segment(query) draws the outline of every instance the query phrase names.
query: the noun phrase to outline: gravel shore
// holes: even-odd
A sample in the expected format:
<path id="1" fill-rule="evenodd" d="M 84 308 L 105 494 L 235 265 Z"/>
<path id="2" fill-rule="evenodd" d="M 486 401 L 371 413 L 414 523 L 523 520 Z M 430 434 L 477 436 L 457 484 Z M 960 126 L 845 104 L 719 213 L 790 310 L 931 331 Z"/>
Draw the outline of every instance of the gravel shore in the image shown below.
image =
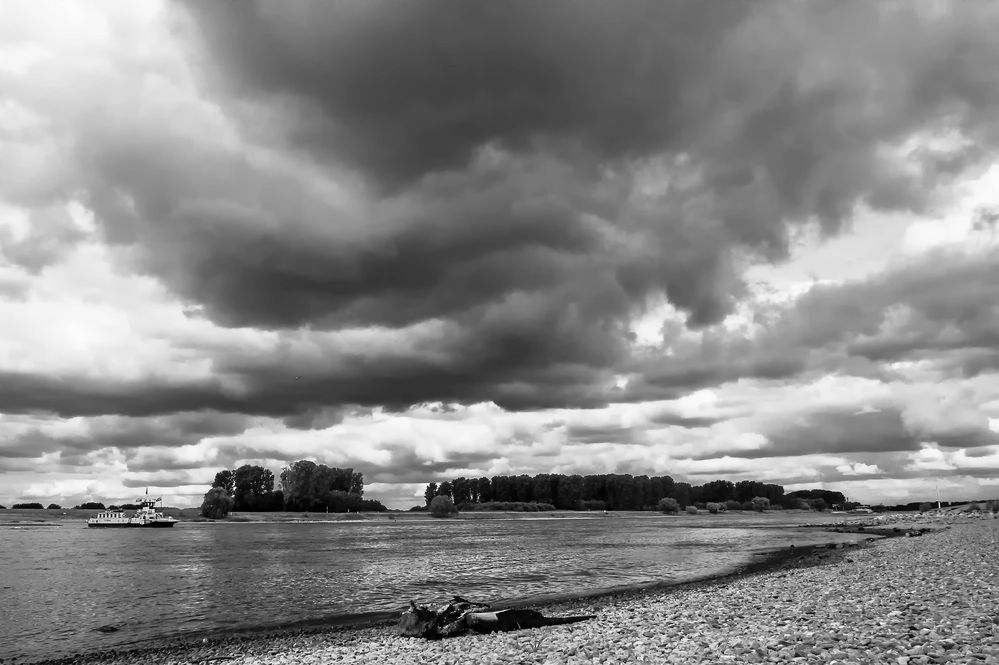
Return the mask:
<path id="1" fill-rule="evenodd" d="M 824 549 L 786 562 L 774 570 L 661 590 L 569 602 L 544 608 L 545 615 L 596 614 L 599 618 L 572 625 L 487 635 L 469 635 L 436 642 L 395 636 L 391 627 L 383 626 L 310 634 L 223 642 L 138 653 L 84 657 L 71 661 L 96 665 L 127 664 L 233 663 L 243 665 L 356 663 L 406 664 L 489 663 L 759 663 L 782 662 L 823 663 L 980 663 L 999 664 L 999 520 L 956 520 L 924 536 L 891 538 L 850 548 Z"/>

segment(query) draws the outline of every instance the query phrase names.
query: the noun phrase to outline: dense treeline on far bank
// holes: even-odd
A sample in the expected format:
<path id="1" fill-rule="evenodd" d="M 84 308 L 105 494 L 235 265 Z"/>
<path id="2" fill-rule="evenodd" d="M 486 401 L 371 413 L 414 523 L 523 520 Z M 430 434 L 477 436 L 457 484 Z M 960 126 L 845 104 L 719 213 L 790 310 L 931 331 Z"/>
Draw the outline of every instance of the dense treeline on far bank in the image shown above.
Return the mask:
<path id="1" fill-rule="evenodd" d="M 729 509 L 758 510 L 762 502 L 753 499 L 766 499 L 768 506 L 795 509 L 824 510 L 828 508 L 849 509 L 857 505 L 847 501 L 843 493 L 817 489 L 785 493 L 784 486 L 753 481 L 714 480 L 702 485 L 676 482 L 669 476 L 656 476 L 621 474 L 574 475 L 557 474 L 540 474 L 533 476 L 527 475 L 482 477 L 477 479 L 458 478 L 440 483 L 430 482 L 424 492 L 425 506 L 416 506 L 414 510 L 426 510 L 437 495 L 449 498 L 459 510 L 508 509 L 518 505 L 530 511 L 530 506 L 537 505 L 563 510 L 656 510 L 662 499 L 674 499 L 682 510 L 692 505 L 703 509 L 710 504 L 717 504 Z"/>
<path id="2" fill-rule="evenodd" d="M 388 510 L 379 501 L 363 499 L 364 483 L 362 473 L 346 468 L 330 467 L 307 460 L 299 460 L 283 468 L 279 478 L 281 487 L 275 489 L 275 476 L 270 470 L 258 465 L 244 465 L 234 470 L 224 469 L 216 474 L 210 490 L 205 494 L 201 509 L 202 516 L 210 518 L 223 518 L 233 511 L 271 512 L 280 511 L 328 512 L 337 513 Z"/>

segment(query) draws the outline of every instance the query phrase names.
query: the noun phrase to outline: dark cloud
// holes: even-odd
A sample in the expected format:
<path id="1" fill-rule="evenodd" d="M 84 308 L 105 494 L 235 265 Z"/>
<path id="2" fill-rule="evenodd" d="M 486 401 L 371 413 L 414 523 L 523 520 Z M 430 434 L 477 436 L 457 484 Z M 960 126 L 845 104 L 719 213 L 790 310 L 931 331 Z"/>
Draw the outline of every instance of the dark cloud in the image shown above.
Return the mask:
<path id="1" fill-rule="evenodd" d="M 59 452 L 61 465 L 80 466 L 92 464 L 89 453 L 111 448 L 124 451 L 128 459 L 133 458 L 138 450 L 156 446 L 172 447 L 196 443 L 206 437 L 235 435 L 245 431 L 250 419 L 243 415 L 211 412 L 187 412 L 150 417 L 103 416 L 88 418 L 86 422 L 86 433 L 57 434 L 38 426 L 32 427 L 0 443 L 0 457 L 39 457 L 47 453 Z M 147 461 L 146 467 L 138 468 L 129 463 L 129 471 L 187 468 L 191 466 L 174 466 L 170 454 Z"/>
<path id="2" fill-rule="evenodd" d="M 577 423 L 567 426 L 566 433 L 568 440 L 573 443 L 593 444 L 616 443 L 624 444 L 636 442 L 642 438 L 644 430 L 639 428 L 620 425 L 588 425 L 584 423 Z"/>
<path id="3" fill-rule="evenodd" d="M 835 455 L 849 455 L 852 461 L 866 459 L 859 453 L 912 452 L 920 450 L 924 442 L 930 441 L 944 447 L 961 447 L 972 448 L 999 444 L 999 435 L 991 431 L 985 418 L 956 418 L 951 422 L 927 419 L 919 407 L 914 407 L 915 418 L 896 409 L 887 407 L 866 412 L 853 409 L 818 410 L 774 422 L 762 432 L 769 440 L 769 444 L 759 449 L 730 452 L 735 456 L 748 458 L 793 456 L 812 453 Z"/>
<path id="4" fill-rule="evenodd" d="M 999 446 L 992 446 L 992 447 L 970 448 L 963 453 L 970 458 L 978 458 L 985 457 L 996 454 L 999 454 Z"/>
<path id="5" fill-rule="evenodd" d="M 189 3 L 218 79 L 263 104 L 292 100 L 297 111 L 276 115 L 296 150 L 320 158 L 311 182 L 234 154 L 173 142 L 169 127 L 109 126 L 100 130 L 101 146 L 83 154 L 92 172 L 92 201 L 117 237 L 149 244 L 150 266 L 184 296 L 204 302 L 213 319 L 232 325 L 298 326 L 397 325 L 438 317 L 459 318 L 477 335 L 482 321 L 468 310 L 530 292 L 542 299 L 541 318 L 564 317 L 576 307 L 583 334 L 628 316 L 653 293 L 664 293 L 699 326 L 719 321 L 743 290 L 732 256 L 741 247 L 775 260 L 787 254 L 786 224 L 819 219 L 830 232 L 841 226 L 859 201 L 881 208 L 919 208 L 958 157 L 927 151 L 892 161 L 884 151 L 916 134 L 946 126 L 991 146 L 995 86 L 981 77 L 999 49 L 974 8 L 930 18 L 905 5 L 841 5 L 837 12 L 812 5 L 671 3 L 509 3 L 487 8 L 375 2 L 298 3 L 280 10 L 254 3 Z M 364 200 L 345 205 L 319 183 L 342 184 Z M 376 188 L 354 187 L 348 169 Z"/>
<path id="6" fill-rule="evenodd" d="M 503 457 L 504 453 L 499 449 L 483 451 L 447 451 L 443 459 L 429 459 L 418 454 L 414 447 L 417 442 L 410 441 L 384 446 L 389 456 L 383 461 L 372 461 L 361 456 L 357 450 L 348 446 L 331 444 L 329 455 L 309 458 L 328 465 L 359 470 L 364 474 L 365 483 L 425 483 L 432 479 L 446 480 L 468 472 L 463 470 L 488 468 L 492 462 Z M 231 467 L 238 461 L 272 459 L 290 462 L 288 450 L 279 445 L 271 446 L 258 443 L 249 444 L 235 439 L 219 443 L 219 467 Z M 275 477 L 280 476 L 280 470 L 275 470 Z"/>
<path id="7" fill-rule="evenodd" d="M 520 0 L 495 6 L 417 2 L 401 7 L 390 2 L 300 3 L 277 11 L 263 3 L 186 4 L 196 17 L 223 78 L 235 82 L 240 89 L 291 98 L 305 106 L 290 134 L 300 146 L 358 166 L 381 183 L 399 186 L 424 177 L 428 173 L 463 169 L 483 146 L 495 144 L 516 150 L 531 149 L 538 144 L 591 153 L 599 160 L 657 152 L 662 146 L 682 145 L 695 101 L 681 96 L 700 87 L 700 78 L 727 33 L 747 11 L 741 4 L 708 7 L 690 1 L 672 4 L 571 2 L 533 3 Z"/>
<path id="8" fill-rule="evenodd" d="M 0 227 L 0 257 L 24 268 L 35 275 L 48 265 L 62 258 L 65 253 L 85 237 L 85 233 L 74 225 L 64 206 L 50 206 L 30 210 L 27 221 L 27 231 L 23 237 L 17 238 Z M 0 293 L 4 292 L 0 284 Z"/>
<path id="9" fill-rule="evenodd" d="M 204 69 L 204 100 L 159 99 L 169 85 L 135 88 L 134 70 L 126 68 L 103 87 L 107 94 L 51 99 L 37 90 L 59 91 L 62 73 L 40 64 L 30 86 L 9 88 L 30 109 L 72 130 L 74 151 L 61 165 L 58 182 L 92 209 L 104 238 L 136 248 L 135 261 L 217 324 L 282 330 L 392 329 L 401 332 L 400 349 L 327 348 L 310 371 L 288 366 L 290 352 L 259 359 L 219 349 L 215 369 L 240 381 L 238 395 L 213 385 L 116 387 L 15 376 L 0 381 L 0 407 L 81 415 L 116 412 L 140 415 L 201 408 L 279 415 L 308 428 L 352 404 L 397 407 L 428 401 L 494 401 L 510 409 L 600 405 L 608 400 L 670 395 L 746 376 L 779 381 L 825 365 L 812 348 L 828 343 L 820 321 L 876 332 L 877 310 L 864 304 L 814 312 L 815 321 L 786 321 L 767 345 L 748 340 L 720 353 L 707 346 L 629 365 L 629 319 L 664 294 L 695 329 L 719 322 L 747 292 L 740 273 L 746 258 L 777 261 L 787 256 L 789 226 L 819 223 L 826 234 L 842 230 L 859 204 L 882 210 L 920 210 L 935 202 L 941 188 L 991 157 L 998 139 L 995 7 L 967 2 L 933 14 L 908 3 L 800 3 L 506 2 L 493 5 L 367 0 L 330 3 L 302 1 L 277 6 L 252 2 L 182 3 L 203 51 L 191 63 Z M 903 151 L 908 142 L 945 130 L 965 140 L 948 147 Z M 856 357 L 873 362 L 894 350 L 852 338 Z M 609 391 L 615 375 L 626 368 L 645 374 L 620 395 Z M 35 248 L 20 260 L 42 266 L 49 255 Z M 416 327 L 439 325 L 439 335 L 420 338 Z"/>
<path id="10" fill-rule="evenodd" d="M 365 482 L 390 483 L 424 483 L 434 479 L 441 481 L 467 474 L 471 477 L 478 477 L 491 474 L 480 473 L 468 474 L 468 469 L 486 469 L 495 461 L 503 456 L 502 450 L 474 452 L 450 452 L 446 460 L 434 461 L 421 458 L 410 448 L 399 447 L 391 449 L 390 459 L 385 463 L 373 465 L 369 462 L 359 463 L 357 468 L 364 468 Z"/>
<path id="11" fill-rule="evenodd" d="M 744 378 L 767 380 L 783 380 L 801 376 L 810 369 L 809 350 L 802 348 L 762 349 L 748 340 L 735 338 L 721 344 L 705 340 L 696 344 L 684 345 L 683 351 L 673 356 L 664 357 L 658 354 L 646 354 L 632 361 L 633 370 L 641 373 L 628 384 L 627 395 L 630 400 L 675 398 L 697 389 L 714 386 Z"/>
<path id="12" fill-rule="evenodd" d="M 811 413 L 791 424 L 780 427 L 775 431 L 766 433 L 771 444 L 759 450 L 745 451 L 739 454 L 748 457 L 792 456 L 808 453 L 840 454 L 908 450 L 919 450 L 918 437 L 907 429 L 898 410 L 885 410 L 868 413 L 857 413 L 853 410 L 837 411 L 822 411 Z"/>
<path id="13" fill-rule="evenodd" d="M 219 387 L 206 383 L 182 383 L 173 385 L 151 379 L 143 381 L 119 381 L 90 379 L 78 377 L 34 374 L 25 372 L 0 371 L 0 413 L 51 413 L 66 417 L 117 414 L 132 416 L 146 416 L 207 409 L 226 411 L 239 411 L 239 402 L 225 396 Z"/>
<path id="14" fill-rule="evenodd" d="M 122 486 L 129 488 L 146 488 L 150 487 L 163 488 L 170 488 L 187 486 L 192 485 L 201 485 L 210 486 L 212 479 L 206 478 L 199 482 L 194 482 L 186 476 L 182 475 L 160 474 L 154 474 L 152 477 L 140 478 L 124 477 L 121 482 Z"/>
<path id="15" fill-rule="evenodd" d="M 843 373 L 881 379 L 893 379 L 893 372 L 885 365 L 902 360 L 931 360 L 939 370 L 953 376 L 971 376 L 994 370 L 998 363 L 992 350 L 999 344 L 999 307 L 995 294 L 999 292 L 999 252 L 993 251 L 971 256 L 961 251 L 939 250 L 923 260 L 902 265 L 863 280 L 813 287 L 805 294 L 783 307 L 760 305 L 756 318 L 757 329 L 751 336 L 742 331 L 710 330 L 696 339 L 669 339 L 673 353 L 663 358 L 658 351 L 640 354 L 631 361 L 630 369 L 639 374 L 627 388 L 631 399 L 677 396 L 690 389 L 712 386 L 744 378 L 782 381 L 822 374 Z"/>
<path id="16" fill-rule="evenodd" d="M 479 337 L 453 325 L 415 341 L 401 340 L 398 345 L 373 350 L 345 347 L 318 339 L 308 347 L 316 354 L 304 357 L 292 343 L 269 355 L 232 353 L 216 358 L 217 371 L 236 377 L 244 384 L 243 408 L 256 412 L 308 412 L 324 404 L 384 405 L 395 410 L 426 401 L 457 402 L 494 402 L 509 409 L 603 404 L 607 400 L 602 391 L 614 378 L 604 366 L 618 350 L 602 346 L 600 335 L 572 334 L 573 322 L 539 318 L 529 302 L 511 304 L 510 309 L 523 309 L 522 316 L 512 311 L 481 327 Z"/>
<path id="17" fill-rule="evenodd" d="M 654 424 L 675 427 L 679 427 L 691 429 L 706 428 L 727 419 L 723 417 L 717 417 L 683 416 L 674 413 L 664 412 L 649 418 L 649 422 Z"/>

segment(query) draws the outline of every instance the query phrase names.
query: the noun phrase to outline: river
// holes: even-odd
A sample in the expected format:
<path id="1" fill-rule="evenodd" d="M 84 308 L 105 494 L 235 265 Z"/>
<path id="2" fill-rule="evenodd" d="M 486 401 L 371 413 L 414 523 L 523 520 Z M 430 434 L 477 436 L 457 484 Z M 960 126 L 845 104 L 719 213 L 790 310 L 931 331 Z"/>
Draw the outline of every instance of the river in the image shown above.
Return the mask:
<path id="1" fill-rule="evenodd" d="M 346 620 L 359 615 L 401 611 L 410 599 L 430 601 L 457 595 L 492 603 L 546 599 L 645 584 L 680 582 L 724 574 L 775 548 L 859 539 L 855 536 L 796 527 L 822 518 L 813 513 L 776 513 L 767 515 L 635 515 L 586 518 L 480 519 L 442 520 L 387 519 L 309 523 L 181 523 L 171 529 L 86 529 L 85 523 L 0 529 L 0 655 L 28 662 L 102 650 L 153 646 L 167 639 L 194 639 L 207 634 L 277 629 L 298 624 Z"/>

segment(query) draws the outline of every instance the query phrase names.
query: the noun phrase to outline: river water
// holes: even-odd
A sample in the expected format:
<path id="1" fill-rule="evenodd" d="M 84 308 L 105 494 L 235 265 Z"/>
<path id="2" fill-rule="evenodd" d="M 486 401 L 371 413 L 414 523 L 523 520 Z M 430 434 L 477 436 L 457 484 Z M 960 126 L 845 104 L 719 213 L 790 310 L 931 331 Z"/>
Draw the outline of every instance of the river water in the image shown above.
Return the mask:
<path id="1" fill-rule="evenodd" d="M 28 662 L 99 650 L 155 646 L 166 639 L 192 639 L 208 634 L 277 629 L 298 624 L 334 621 L 371 613 L 402 611 L 410 599 L 428 601 L 445 599 L 455 594 L 490 603 L 543 599 L 643 584 L 687 581 L 726 573 L 776 548 L 859 539 L 854 535 L 799 528 L 794 525 L 821 519 L 814 513 L 776 515 L 616 516 L 590 518 L 346 521 L 321 523 L 182 523 L 171 529 L 87 529 L 84 524 L 0 529 L 0 656 Z"/>

